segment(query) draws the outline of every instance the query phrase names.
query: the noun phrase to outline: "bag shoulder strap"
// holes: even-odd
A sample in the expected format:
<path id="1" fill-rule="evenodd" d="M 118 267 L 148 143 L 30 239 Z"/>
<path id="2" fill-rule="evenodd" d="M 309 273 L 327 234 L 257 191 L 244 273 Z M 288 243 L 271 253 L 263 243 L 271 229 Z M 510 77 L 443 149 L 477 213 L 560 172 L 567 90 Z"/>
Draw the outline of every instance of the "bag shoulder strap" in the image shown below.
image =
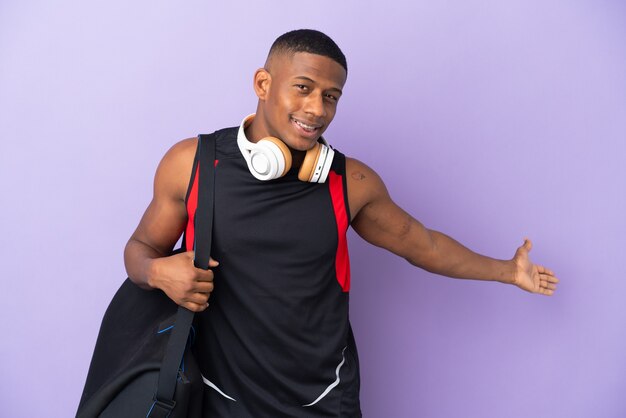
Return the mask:
<path id="1" fill-rule="evenodd" d="M 214 211 L 215 161 L 216 163 L 216 133 L 208 135 L 199 135 L 199 168 L 198 206 L 196 212 L 202 214 L 202 216 L 195 216 L 195 241 L 194 239 L 195 256 L 194 263 L 197 268 L 208 269 L 211 249 Z"/>
<path id="2" fill-rule="evenodd" d="M 214 197 L 214 171 L 216 155 L 216 134 L 198 135 L 198 147 L 199 181 L 197 214 L 201 212 L 202 216 L 195 216 L 195 237 L 194 248 L 195 252 L 194 265 L 198 268 L 208 270 L 212 240 Z M 187 342 L 189 333 L 195 313 L 179 305 L 174 327 L 170 336 L 159 375 L 158 384 L 153 406 L 147 417 L 166 417 L 173 409 L 175 405 L 174 396 L 179 368 Z"/>

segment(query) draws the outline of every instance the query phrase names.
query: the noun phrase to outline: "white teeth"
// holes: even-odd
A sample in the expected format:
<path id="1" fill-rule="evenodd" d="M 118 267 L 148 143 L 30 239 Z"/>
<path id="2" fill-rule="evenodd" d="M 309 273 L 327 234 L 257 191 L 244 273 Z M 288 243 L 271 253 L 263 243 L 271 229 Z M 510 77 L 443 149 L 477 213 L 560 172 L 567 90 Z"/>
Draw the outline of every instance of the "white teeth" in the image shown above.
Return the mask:
<path id="1" fill-rule="evenodd" d="M 311 126 L 303 123 L 297 120 L 293 119 L 295 123 L 302 127 L 304 129 L 308 131 L 312 131 L 316 129 L 316 127 L 315 126 Z"/>

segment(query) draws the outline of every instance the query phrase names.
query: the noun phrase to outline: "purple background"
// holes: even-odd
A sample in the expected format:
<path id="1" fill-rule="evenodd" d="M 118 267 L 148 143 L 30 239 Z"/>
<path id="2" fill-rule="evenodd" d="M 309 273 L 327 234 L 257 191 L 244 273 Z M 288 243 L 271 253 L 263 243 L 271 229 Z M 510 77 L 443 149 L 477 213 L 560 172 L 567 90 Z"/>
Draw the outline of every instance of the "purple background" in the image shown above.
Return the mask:
<path id="1" fill-rule="evenodd" d="M 368 245 L 350 233 L 353 281 L 351 314 L 362 361 L 362 405 L 366 417 L 493 418 L 614 418 L 626 416 L 626 339 L 624 243 L 626 202 L 626 6 L 620 1 L 351 1 L 283 2 L 143 1 L 5 1 L 0 2 L 0 226 L 3 333 L 0 339 L 0 399 L 3 417 L 72 417 L 78 403 L 102 314 L 125 274 L 121 252 L 150 199 L 153 174 L 163 152 L 180 139 L 237 123 L 256 107 L 251 78 L 276 36 L 298 27 L 315 27 L 333 36 L 347 56 L 350 72 L 337 117 L 326 136 L 342 152 L 365 161 L 382 176 L 396 202 L 429 227 L 446 232 L 475 250 L 499 258 L 510 258 L 525 235 L 534 239 L 533 259 L 554 269 L 563 282 L 554 298 L 531 295 L 506 285 L 441 278 L 416 269 L 391 254 Z"/>

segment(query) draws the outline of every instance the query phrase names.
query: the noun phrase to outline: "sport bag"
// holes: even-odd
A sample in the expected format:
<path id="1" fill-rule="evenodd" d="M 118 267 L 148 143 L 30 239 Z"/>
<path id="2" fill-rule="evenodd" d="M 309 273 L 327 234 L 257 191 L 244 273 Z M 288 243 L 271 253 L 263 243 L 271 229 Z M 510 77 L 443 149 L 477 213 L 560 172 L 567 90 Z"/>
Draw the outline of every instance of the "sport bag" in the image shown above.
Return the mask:
<path id="1" fill-rule="evenodd" d="M 162 290 L 143 290 L 127 278 L 113 298 L 104 315 L 77 413 L 76 418 L 108 417 L 123 418 L 149 417 L 154 418 L 170 418 L 197 417 L 202 415 L 203 382 L 198 366 L 190 349 L 194 335 L 192 324 L 194 316 L 193 312 L 178 306 Z M 195 217 L 195 256 L 194 263 L 197 268 L 208 269 L 212 237 L 215 146 L 215 134 L 198 136 L 198 158 L 200 181 L 197 212 L 204 215 Z"/>

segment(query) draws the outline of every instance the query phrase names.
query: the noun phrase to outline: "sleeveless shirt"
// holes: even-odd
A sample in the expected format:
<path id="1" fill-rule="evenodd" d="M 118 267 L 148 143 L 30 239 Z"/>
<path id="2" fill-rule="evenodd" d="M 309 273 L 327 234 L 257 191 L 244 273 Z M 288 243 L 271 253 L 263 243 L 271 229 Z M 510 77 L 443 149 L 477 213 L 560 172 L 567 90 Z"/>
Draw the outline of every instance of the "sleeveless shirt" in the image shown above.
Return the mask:
<path id="1" fill-rule="evenodd" d="M 212 257 L 220 263 L 214 270 L 214 288 L 205 311 L 195 316 L 193 349 L 205 384 L 205 415 L 212 418 L 287 417 L 360 417 L 358 357 L 348 318 L 350 275 L 346 233 L 350 221 L 345 174 L 345 156 L 336 150 L 327 182 L 322 184 L 299 182 L 296 167 L 279 179 L 261 182 L 252 176 L 237 145 L 237 127 L 216 131 L 215 192 Z M 193 249 L 194 236 L 193 223 L 196 211 L 199 183 L 197 154 L 186 200 L 188 218 L 184 246 Z"/>

